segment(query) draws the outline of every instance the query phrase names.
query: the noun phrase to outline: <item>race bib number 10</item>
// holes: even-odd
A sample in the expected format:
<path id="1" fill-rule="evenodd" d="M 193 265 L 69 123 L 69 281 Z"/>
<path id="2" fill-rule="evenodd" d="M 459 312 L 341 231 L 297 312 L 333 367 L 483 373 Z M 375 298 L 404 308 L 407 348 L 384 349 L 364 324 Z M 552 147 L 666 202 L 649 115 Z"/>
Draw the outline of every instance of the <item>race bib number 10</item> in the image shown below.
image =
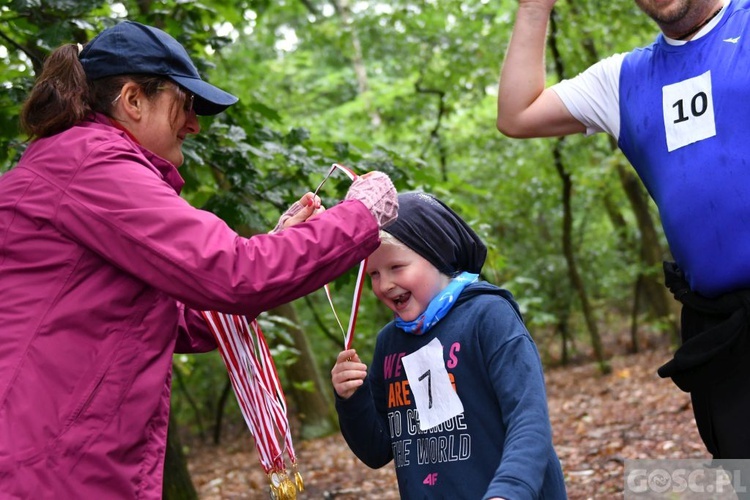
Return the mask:
<path id="1" fill-rule="evenodd" d="M 666 136 L 667 146 L 669 152 L 693 143 L 715 136 L 716 132 L 711 79 L 711 72 L 707 71 L 701 75 L 673 84 L 663 86 L 663 112 Z"/>

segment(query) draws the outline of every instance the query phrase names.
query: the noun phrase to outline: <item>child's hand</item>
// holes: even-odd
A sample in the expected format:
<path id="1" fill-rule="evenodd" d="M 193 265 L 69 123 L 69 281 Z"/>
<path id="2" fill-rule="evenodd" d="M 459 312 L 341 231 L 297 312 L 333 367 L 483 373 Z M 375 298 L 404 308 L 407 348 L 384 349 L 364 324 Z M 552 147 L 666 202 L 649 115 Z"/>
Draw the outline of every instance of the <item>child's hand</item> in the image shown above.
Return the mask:
<path id="1" fill-rule="evenodd" d="M 336 363 L 331 371 L 331 378 L 333 386 L 338 396 L 344 399 L 351 397 L 358 388 L 362 385 L 367 373 L 367 366 L 363 364 L 353 348 L 341 352 L 337 357 Z"/>

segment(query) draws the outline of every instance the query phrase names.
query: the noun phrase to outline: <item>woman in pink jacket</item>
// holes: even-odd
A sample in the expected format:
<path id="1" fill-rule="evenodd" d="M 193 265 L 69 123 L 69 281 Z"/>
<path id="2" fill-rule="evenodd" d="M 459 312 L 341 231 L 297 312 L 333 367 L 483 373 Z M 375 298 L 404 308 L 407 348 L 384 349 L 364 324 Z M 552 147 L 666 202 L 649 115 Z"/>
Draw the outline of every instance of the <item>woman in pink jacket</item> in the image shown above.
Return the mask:
<path id="1" fill-rule="evenodd" d="M 172 356 L 174 352 L 204 352 L 216 347 L 198 310 L 215 310 L 252 316 L 316 290 L 370 254 L 379 245 L 378 230 L 397 216 L 396 192 L 387 176 L 377 171 L 354 182 L 345 201 L 325 211 L 319 210 L 319 199 L 308 193 L 285 214 L 275 232 L 243 239 L 213 214 L 191 207 L 179 194 L 183 181 L 177 169 L 183 162 L 181 147 L 186 135 L 200 132 L 196 115 L 218 114 L 238 99 L 202 80 L 182 45 L 161 30 L 126 21 L 100 33 L 80 51 L 76 45 L 65 45 L 51 54 L 22 112 L 22 125 L 33 140 L 17 165 L 0 179 L 0 498 L 160 498 L 169 406 Z"/>

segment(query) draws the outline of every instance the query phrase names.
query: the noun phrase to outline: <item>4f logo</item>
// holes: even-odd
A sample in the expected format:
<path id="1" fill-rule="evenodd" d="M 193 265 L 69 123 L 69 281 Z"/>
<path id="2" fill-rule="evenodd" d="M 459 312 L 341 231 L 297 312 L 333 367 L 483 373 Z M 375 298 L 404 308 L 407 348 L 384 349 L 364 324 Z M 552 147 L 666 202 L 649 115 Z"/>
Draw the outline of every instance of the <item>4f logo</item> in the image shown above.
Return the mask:
<path id="1" fill-rule="evenodd" d="M 423 481 L 423 484 L 427 485 L 432 486 L 436 485 L 438 474 L 439 473 L 431 473 L 427 475 Z"/>

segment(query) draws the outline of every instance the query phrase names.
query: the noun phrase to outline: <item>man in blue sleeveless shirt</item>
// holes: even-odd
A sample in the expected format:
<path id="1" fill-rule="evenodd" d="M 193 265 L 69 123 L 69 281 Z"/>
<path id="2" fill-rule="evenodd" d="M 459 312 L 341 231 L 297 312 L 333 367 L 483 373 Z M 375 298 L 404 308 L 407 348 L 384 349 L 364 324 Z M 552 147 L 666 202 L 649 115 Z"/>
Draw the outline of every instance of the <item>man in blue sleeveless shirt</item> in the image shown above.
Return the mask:
<path id="1" fill-rule="evenodd" d="M 750 0 L 635 0 L 640 9 L 655 21 L 662 32 L 651 45 L 601 60 L 574 78 L 545 88 L 544 55 L 548 20 L 556 0 L 519 0 L 517 18 L 500 77 L 497 128 L 506 135 L 519 138 L 563 136 L 568 134 L 606 132 L 615 138 L 656 202 L 675 263 L 665 263 L 666 284 L 682 304 L 682 345 L 671 361 L 659 369 L 660 376 L 669 377 L 683 390 L 690 392 L 698 430 L 709 452 L 717 459 L 750 459 L 750 371 L 747 367 L 750 349 L 750 260 L 745 253 L 750 246 L 750 168 L 746 165 L 750 152 L 745 123 L 750 113 L 750 55 L 743 47 L 750 47 Z"/>

